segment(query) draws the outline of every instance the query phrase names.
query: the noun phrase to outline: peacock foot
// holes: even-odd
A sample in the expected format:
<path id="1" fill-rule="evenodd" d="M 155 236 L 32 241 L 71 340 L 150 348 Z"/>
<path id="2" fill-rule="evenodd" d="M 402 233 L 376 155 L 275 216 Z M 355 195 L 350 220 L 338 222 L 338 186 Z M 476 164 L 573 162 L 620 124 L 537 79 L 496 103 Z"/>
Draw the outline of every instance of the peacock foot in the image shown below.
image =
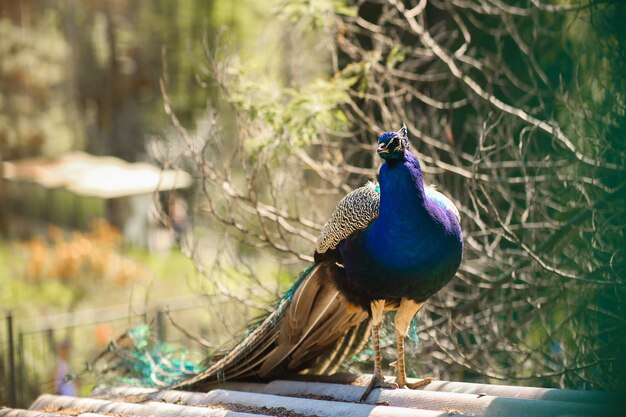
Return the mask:
<path id="1" fill-rule="evenodd" d="M 412 383 L 406 382 L 403 386 L 409 389 L 418 389 L 423 387 L 431 383 L 436 378 L 430 377 L 428 377 L 421 380 Z"/>
<path id="2" fill-rule="evenodd" d="M 359 401 L 361 403 L 366 401 L 368 396 L 374 388 L 390 388 L 394 389 L 398 388 L 398 384 L 394 382 L 389 382 L 385 381 L 383 376 L 381 374 L 380 376 L 374 375 L 365 390 Z"/>

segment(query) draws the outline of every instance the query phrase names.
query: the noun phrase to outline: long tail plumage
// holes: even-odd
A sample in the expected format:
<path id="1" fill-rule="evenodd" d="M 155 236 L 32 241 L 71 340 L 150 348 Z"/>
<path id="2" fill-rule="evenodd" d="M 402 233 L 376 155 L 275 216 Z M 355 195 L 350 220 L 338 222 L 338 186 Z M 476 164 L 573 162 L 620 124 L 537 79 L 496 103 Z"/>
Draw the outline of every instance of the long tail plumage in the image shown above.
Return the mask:
<path id="1" fill-rule="evenodd" d="M 324 262 L 313 265 L 302 272 L 298 280 L 281 300 L 274 312 L 269 315 L 233 349 L 224 357 L 204 371 L 195 376 L 176 385 L 175 388 L 196 389 L 204 389 L 223 381 L 256 379 L 261 380 L 279 377 L 303 371 L 328 373 L 332 372 L 350 355 L 362 348 L 369 335 L 369 323 L 368 314 L 363 310 L 351 307 L 348 302 L 333 285 L 333 274 L 343 273 L 344 269 L 331 262 Z"/>

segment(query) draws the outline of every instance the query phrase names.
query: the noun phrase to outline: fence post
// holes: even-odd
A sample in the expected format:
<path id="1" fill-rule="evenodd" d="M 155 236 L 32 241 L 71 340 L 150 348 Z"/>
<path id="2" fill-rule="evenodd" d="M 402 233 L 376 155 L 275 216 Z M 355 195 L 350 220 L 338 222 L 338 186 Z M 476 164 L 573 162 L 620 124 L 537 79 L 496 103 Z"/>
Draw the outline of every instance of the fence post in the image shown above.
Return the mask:
<path id="1" fill-rule="evenodd" d="M 157 337 L 159 342 L 161 343 L 165 342 L 166 334 L 165 318 L 165 314 L 163 308 L 164 307 L 158 307 L 157 311 L 156 312 L 156 319 Z"/>
<path id="2" fill-rule="evenodd" d="M 18 379 L 19 381 L 17 385 L 18 394 L 19 398 L 18 397 L 19 402 L 18 406 L 24 406 L 25 398 L 25 370 L 24 347 L 24 334 L 20 329 L 18 339 L 18 354 L 19 372 Z"/>
<path id="3" fill-rule="evenodd" d="M 8 405 L 13 407 L 17 406 L 16 399 L 16 380 L 15 357 L 14 341 L 13 332 L 13 317 L 12 312 L 9 312 L 6 317 L 9 351 L 8 353 L 9 369 L 8 403 Z"/>
<path id="4" fill-rule="evenodd" d="M 57 349 L 57 343 L 55 339 L 54 329 L 53 329 L 52 325 L 48 325 L 50 326 L 45 330 L 46 332 L 46 338 L 48 342 L 48 346 L 53 355 L 56 357 Z"/>

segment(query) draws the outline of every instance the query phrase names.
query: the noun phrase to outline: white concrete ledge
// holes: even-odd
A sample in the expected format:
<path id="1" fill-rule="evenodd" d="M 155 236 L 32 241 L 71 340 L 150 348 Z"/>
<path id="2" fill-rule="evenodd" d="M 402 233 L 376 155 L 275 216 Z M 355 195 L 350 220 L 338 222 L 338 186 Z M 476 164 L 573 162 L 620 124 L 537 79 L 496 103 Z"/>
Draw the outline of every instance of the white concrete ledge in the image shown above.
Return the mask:
<path id="1" fill-rule="evenodd" d="M 99 399 L 87 398 L 82 398 L 45 394 L 42 395 L 31 405 L 30 410 L 40 410 L 52 407 L 58 407 L 59 409 L 66 410 L 63 414 L 67 416 L 67 409 L 71 409 L 75 410 L 75 415 L 101 413 L 110 416 L 111 414 L 127 416 L 150 417 L 255 417 L 259 417 L 262 415 L 240 412 L 236 412 L 221 408 L 199 407 L 187 406 L 157 402 L 151 402 L 139 404 L 124 402 L 111 401 Z"/>
<path id="2" fill-rule="evenodd" d="M 606 404 L 619 400 L 614 393 L 606 392 L 572 390 L 505 385 L 459 382 L 435 380 L 419 390 L 426 391 L 450 392 L 503 397 L 557 401 L 562 401 L 578 403 L 589 403 Z M 297 379 L 307 382 L 323 382 L 366 386 L 372 376 L 367 374 L 359 375 L 339 373 L 328 376 L 302 375 Z M 416 382 L 420 379 L 408 378 L 408 382 Z"/>
<path id="3" fill-rule="evenodd" d="M 45 413 L 38 411 L 20 409 L 4 408 L 0 408 L 0 417 L 61 417 L 57 414 Z"/>
<path id="4" fill-rule="evenodd" d="M 215 389 L 206 394 L 180 391 L 157 391 L 149 389 L 126 387 L 118 387 L 107 389 L 97 394 L 107 397 L 129 397 L 144 395 L 147 400 L 194 405 L 203 405 L 219 403 L 230 403 L 248 406 L 260 405 L 272 408 L 284 407 L 299 413 L 319 415 L 344 415 L 348 416 L 373 415 L 411 415 L 428 416 L 451 412 L 456 412 L 466 415 L 492 417 L 550 417 L 567 415 L 572 417 L 605 416 L 616 416 L 615 411 L 605 404 L 499 397 L 490 395 L 403 389 L 391 390 L 376 389 L 372 392 L 366 404 L 357 403 L 364 389 L 360 386 L 294 381 L 274 381 L 268 384 L 248 383 L 233 383 L 227 384 L 228 389 Z"/>
<path id="5" fill-rule="evenodd" d="M 537 417 L 550 417 L 566 414 L 574 416 L 607 416 L 612 414 L 609 407 L 594 403 L 590 404 L 561 401 L 536 400 L 505 397 L 499 397 L 491 395 L 404 389 L 375 389 L 370 395 L 367 402 L 371 404 L 382 402 L 397 407 L 426 409 L 430 410 L 453 409 L 469 415 L 492 417 L 500 416 L 521 417 L 530 415 Z M 317 396 L 338 401 L 357 402 L 364 391 L 364 387 L 324 383 L 316 383 L 292 381 L 274 381 L 262 387 L 260 392 L 276 395 L 295 396 Z M 249 387 L 247 391 L 252 391 L 256 387 Z"/>
<path id="6" fill-rule="evenodd" d="M 198 393 L 166 390 L 162 391 L 156 391 L 148 389 L 120 387 L 107 390 L 114 398 L 134 397 L 142 395 L 146 395 L 148 399 L 195 406 L 217 404 L 234 404 L 249 407 L 265 407 L 269 409 L 286 409 L 293 413 L 306 416 L 332 417 L 336 416 L 355 417 L 442 417 L 451 415 L 445 409 L 435 410 L 430 410 L 414 408 L 406 408 L 384 405 L 365 404 L 304 398 L 298 398 L 275 395 L 217 389 L 206 393 Z M 455 412 L 456 417 L 464 417 L 464 416 Z M 98 395 L 103 395 L 105 391 L 100 391 Z"/>

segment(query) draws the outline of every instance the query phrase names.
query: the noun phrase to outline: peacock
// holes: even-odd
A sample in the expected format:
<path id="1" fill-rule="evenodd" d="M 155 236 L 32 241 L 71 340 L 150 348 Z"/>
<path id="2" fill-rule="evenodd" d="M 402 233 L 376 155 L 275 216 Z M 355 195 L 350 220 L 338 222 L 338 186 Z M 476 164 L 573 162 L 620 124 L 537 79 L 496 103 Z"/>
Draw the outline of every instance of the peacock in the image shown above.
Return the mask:
<path id="1" fill-rule="evenodd" d="M 315 373 L 331 373 L 348 357 L 364 347 L 370 337 L 374 350 L 374 374 L 361 399 L 363 402 L 374 387 L 413 387 L 407 383 L 404 356 L 404 341 L 413 318 L 427 300 L 449 282 L 455 274 L 462 260 L 463 244 L 459 212 L 451 201 L 433 188 L 424 186 L 419 159 L 410 151 L 407 127 L 403 124 L 399 132 L 385 132 L 378 139 L 377 152 L 384 162 L 379 172 L 378 184 L 370 182 L 346 195 L 339 203 L 324 226 L 317 241 L 314 255 L 315 263 L 302 272 L 294 284 L 278 303 L 276 309 L 263 320 L 230 352 L 205 370 L 175 386 L 181 389 L 206 389 L 221 381 L 254 379 L 266 380 L 300 372 Z M 379 333 L 384 311 L 396 310 L 394 322 L 397 348 L 396 376 L 395 383 L 385 382 L 382 372 Z"/>

